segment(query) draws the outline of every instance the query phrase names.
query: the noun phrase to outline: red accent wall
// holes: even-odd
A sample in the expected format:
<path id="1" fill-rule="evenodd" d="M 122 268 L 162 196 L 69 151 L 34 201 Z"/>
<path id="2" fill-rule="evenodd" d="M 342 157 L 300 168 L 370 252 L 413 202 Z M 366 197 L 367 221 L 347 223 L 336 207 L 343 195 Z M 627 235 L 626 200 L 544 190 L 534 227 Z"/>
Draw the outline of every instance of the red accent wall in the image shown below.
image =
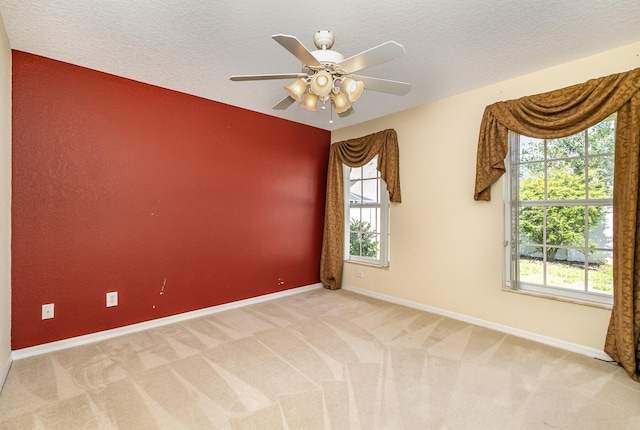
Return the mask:
<path id="1" fill-rule="evenodd" d="M 13 51 L 12 328 L 12 349 L 18 349 L 319 282 L 325 186 L 330 132 L 19 51 Z M 41 304 L 55 303 L 55 319 L 41 320 Z M 119 306 L 106 308 L 105 293 L 118 290 Z"/>

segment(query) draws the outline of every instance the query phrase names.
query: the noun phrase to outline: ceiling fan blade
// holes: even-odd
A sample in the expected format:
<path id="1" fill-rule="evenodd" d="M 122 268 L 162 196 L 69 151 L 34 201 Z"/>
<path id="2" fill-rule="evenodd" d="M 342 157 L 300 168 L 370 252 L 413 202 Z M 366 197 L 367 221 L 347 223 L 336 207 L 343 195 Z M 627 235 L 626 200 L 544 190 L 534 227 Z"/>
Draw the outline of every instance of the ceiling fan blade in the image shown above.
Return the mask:
<path id="1" fill-rule="evenodd" d="M 235 81 L 243 81 L 260 80 L 283 79 L 288 79 L 305 78 L 309 75 L 305 73 L 289 73 L 287 74 L 274 74 L 252 75 L 235 75 L 230 77 L 230 80 Z"/>
<path id="2" fill-rule="evenodd" d="M 291 53 L 295 56 L 301 61 L 303 65 L 311 65 L 321 67 L 323 66 L 300 41 L 296 37 L 282 34 L 274 35 L 273 34 L 272 38 Z"/>
<path id="3" fill-rule="evenodd" d="M 393 41 L 389 41 L 348 58 L 338 63 L 347 73 L 351 73 L 382 63 L 392 60 L 405 54 L 405 50 L 403 46 Z"/>
<path id="4" fill-rule="evenodd" d="M 352 78 L 363 82 L 365 90 L 369 90 L 388 93 L 398 95 L 405 95 L 411 90 L 411 84 L 403 82 L 356 75 L 351 75 Z"/>
<path id="5" fill-rule="evenodd" d="M 339 117 L 343 118 L 349 116 L 354 113 L 354 111 L 353 107 L 350 107 L 349 109 L 343 112 L 339 113 L 338 114 Z"/>
<path id="6" fill-rule="evenodd" d="M 296 100 L 289 96 L 285 98 L 275 105 L 274 105 L 272 109 L 279 110 L 285 110 L 295 102 L 295 101 Z"/>

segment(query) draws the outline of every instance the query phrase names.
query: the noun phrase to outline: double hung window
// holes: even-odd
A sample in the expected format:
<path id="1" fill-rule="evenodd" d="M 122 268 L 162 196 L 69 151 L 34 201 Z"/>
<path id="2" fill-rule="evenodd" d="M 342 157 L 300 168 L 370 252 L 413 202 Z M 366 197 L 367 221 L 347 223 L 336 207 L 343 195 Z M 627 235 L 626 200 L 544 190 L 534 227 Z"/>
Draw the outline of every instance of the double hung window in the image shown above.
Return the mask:
<path id="1" fill-rule="evenodd" d="M 612 302 L 613 280 L 613 175 L 616 119 L 614 115 L 576 135 L 555 139 L 536 139 L 510 132 L 510 143 L 508 160 L 506 220 L 507 251 L 505 256 L 507 271 L 507 287 L 584 301 L 608 304 Z"/>
<path id="2" fill-rule="evenodd" d="M 364 166 L 356 168 L 344 166 L 345 202 L 345 256 L 346 260 L 387 267 L 389 260 L 388 250 L 389 246 L 389 197 L 386 185 L 377 169 L 377 156 Z"/>

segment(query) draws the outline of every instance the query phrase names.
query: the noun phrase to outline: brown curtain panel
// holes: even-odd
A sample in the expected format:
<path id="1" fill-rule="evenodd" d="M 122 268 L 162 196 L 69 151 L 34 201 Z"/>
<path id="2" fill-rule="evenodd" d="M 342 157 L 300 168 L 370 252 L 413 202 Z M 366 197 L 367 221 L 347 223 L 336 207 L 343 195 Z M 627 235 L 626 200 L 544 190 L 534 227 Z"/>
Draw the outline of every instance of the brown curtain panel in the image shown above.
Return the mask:
<path id="1" fill-rule="evenodd" d="M 581 84 L 550 92 L 514 100 L 496 103 L 486 107 L 481 126 L 478 146 L 475 191 L 474 200 L 490 200 L 491 185 L 496 182 L 505 171 L 505 159 L 508 147 L 508 130 L 532 137 L 550 139 L 572 135 L 601 121 L 617 111 L 616 148 L 614 171 L 614 302 L 611 319 L 605 343 L 605 352 L 624 367 L 628 374 L 636 380 L 640 380 L 640 238 L 638 209 L 639 199 L 638 173 L 640 153 L 640 68 L 628 72 L 591 80 Z"/>
<path id="2" fill-rule="evenodd" d="M 401 202 L 399 163 L 399 151 L 396 132 L 392 128 L 362 137 L 334 143 L 330 149 L 326 195 L 325 217 L 323 243 L 320 270 L 320 279 L 325 288 L 332 289 L 341 289 L 342 281 L 344 254 L 344 205 L 343 164 L 353 167 L 360 167 L 366 164 L 378 154 L 377 167 L 382 179 L 386 182 L 391 202 Z"/>

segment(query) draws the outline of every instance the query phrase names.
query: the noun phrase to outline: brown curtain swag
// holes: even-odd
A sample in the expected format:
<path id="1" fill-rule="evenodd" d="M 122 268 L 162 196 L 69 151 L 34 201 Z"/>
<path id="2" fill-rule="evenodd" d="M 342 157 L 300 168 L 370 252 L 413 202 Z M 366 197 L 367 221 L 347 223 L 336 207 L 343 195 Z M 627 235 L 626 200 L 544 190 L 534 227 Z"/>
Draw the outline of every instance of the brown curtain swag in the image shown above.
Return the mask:
<path id="1" fill-rule="evenodd" d="M 614 190 L 613 263 L 614 289 L 612 314 L 605 342 L 605 352 L 621 365 L 633 379 L 640 381 L 640 231 L 638 174 L 640 153 L 640 68 L 627 72 L 590 80 L 585 83 L 546 93 L 509 101 L 499 102 L 486 107 L 482 121 L 479 136 L 474 199 L 489 201 L 491 196 L 491 187 L 505 172 L 505 159 L 508 147 L 508 130 L 535 138 L 553 139 L 572 135 L 598 123 L 617 111 L 615 160 L 614 165 Z"/>
<path id="2" fill-rule="evenodd" d="M 362 137 L 334 143 L 330 149 L 327 183 L 324 231 L 320 269 L 320 278 L 324 287 L 330 289 L 341 289 L 343 272 L 344 254 L 344 203 L 343 164 L 352 167 L 360 167 L 366 164 L 378 154 L 377 169 L 386 184 L 391 202 L 401 202 L 399 163 L 399 152 L 396 132 L 392 128 Z"/>

